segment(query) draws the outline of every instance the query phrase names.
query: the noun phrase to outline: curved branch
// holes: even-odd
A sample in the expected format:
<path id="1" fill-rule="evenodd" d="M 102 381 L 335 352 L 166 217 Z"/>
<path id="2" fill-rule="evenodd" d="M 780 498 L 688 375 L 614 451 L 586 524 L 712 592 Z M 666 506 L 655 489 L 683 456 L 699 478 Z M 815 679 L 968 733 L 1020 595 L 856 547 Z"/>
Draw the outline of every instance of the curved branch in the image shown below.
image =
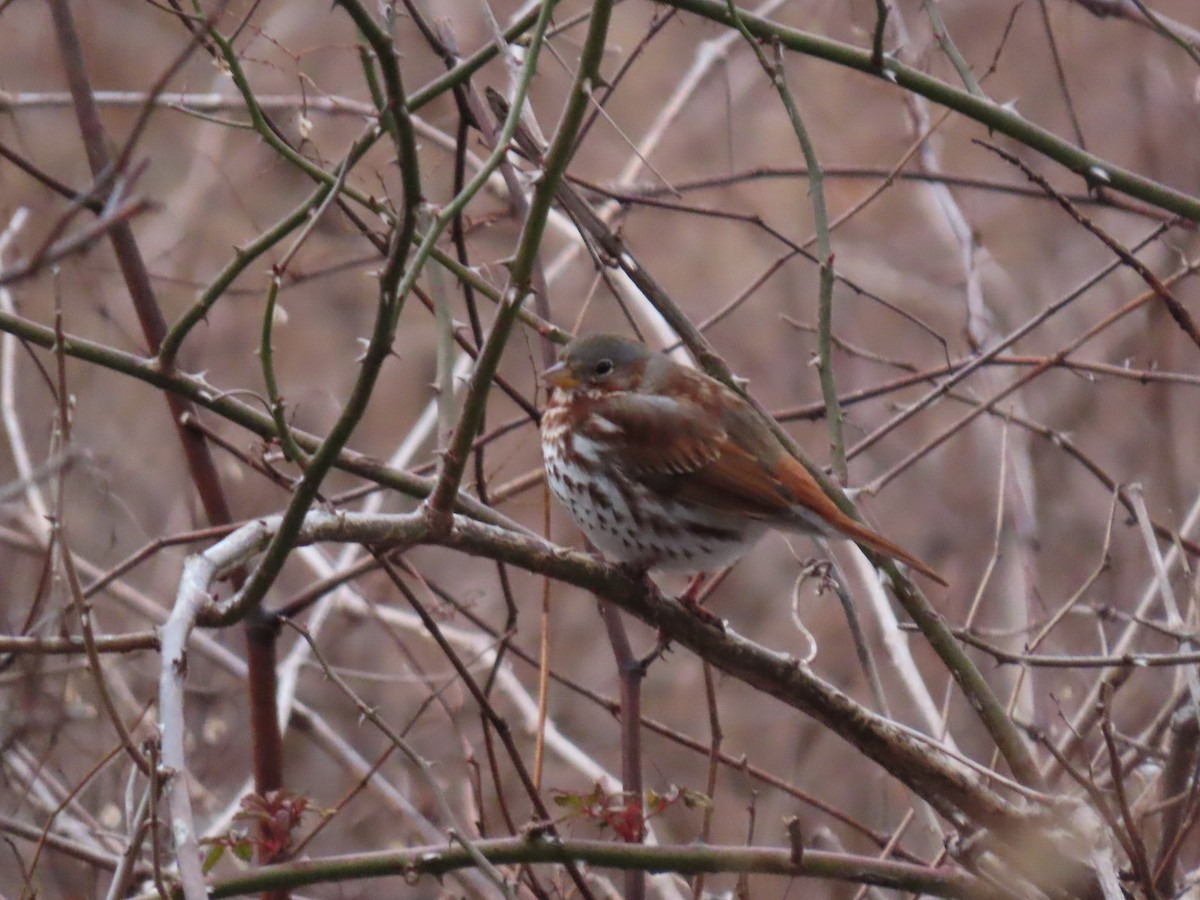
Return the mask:
<path id="1" fill-rule="evenodd" d="M 392 544 L 434 544 L 510 564 L 583 588 L 617 605 L 734 677 L 817 719 L 929 801 L 940 814 L 961 826 L 974 822 L 1014 839 L 1028 830 L 1050 827 L 1056 817 L 1049 798 L 1023 788 L 1011 800 L 984 784 L 972 770 L 928 741 L 919 740 L 912 732 L 866 709 L 791 657 L 760 646 L 730 630 L 717 630 L 659 594 L 652 586 L 583 553 L 565 549 L 534 536 L 520 534 L 455 515 L 448 530 L 437 528 L 420 512 L 395 515 L 370 515 L 313 511 L 305 518 L 296 542 L 352 541 L 387 547 Z M 164 664 L 162 705 L 182 704 L 182 671 L 176 669 L 179 629 L 189 629 L 202 615 L 224 617 L 243 600 L 239 593 L 215 608 L 206 602 L 203 609 L 195 602 L 221 574 L 251 559 L 269 543 L 282 520 L 277 516 L 251 523 L 188 561 L 172 621 L 163 632 Z M 181 769 L 182 755 L 168 759 L 164 740 L 164 763 Z"/>
<path id="2" fill-rule="evenodd" d="M 167 372 L 156 360 L 119 350 L 102 343 L 67 334 L 62 341 L 64 354 L 128 376 L 183 398 L 232 422 L 269 441 L 279 438 L 272 416 L 236 399 L 234 391 L 225 391 L 205 381 L 203 377 L 185 374 L 176 369 Z M 378 460 L 361 453 L 343 448 L 336 459 L 335 467 L 417 499 L 424 499 L 433 488 L 434 480 L 390 467 Z M 54 329 L 17 315 L 0 311 L 0 331 L 12 334 L 31 344 L 49 349 L 55 346 Z M 461 492 L 454 503 L 457 510 L 478 519 L 523 533 L 532 533 L 519 524 Z M 293 427 L 290 434 L 302 450 L 311 453 L 320 445 L 320 437 Z"/>
<path id="3" fill-rule="evenodd" d="M 929 867 L 842 853 L 807 851 L 796 861 L 793 848 L 721 847 L 704 845 L 652 846 L 579 839 L 552 841 L 533 836 L 475 841 L 474 848 L 495 864 L 521 864 L 582 862 L 597 866 L 650 871 L 671 871 L 683 874 L 716 873 L 761 873 L 792 877 L 816 877 L 949 898 L 979 898 L 995 896 L 995 892 L 976 878 L 948 867 Z M 465 847 L 443 845 L 347 855 L 267 866 L 214 883 L 209 896 L 216 898 L 242 895 L 267 890 L 396 875 L 414 879 L 426 875 L 438 876 L 476 864 Z"/>

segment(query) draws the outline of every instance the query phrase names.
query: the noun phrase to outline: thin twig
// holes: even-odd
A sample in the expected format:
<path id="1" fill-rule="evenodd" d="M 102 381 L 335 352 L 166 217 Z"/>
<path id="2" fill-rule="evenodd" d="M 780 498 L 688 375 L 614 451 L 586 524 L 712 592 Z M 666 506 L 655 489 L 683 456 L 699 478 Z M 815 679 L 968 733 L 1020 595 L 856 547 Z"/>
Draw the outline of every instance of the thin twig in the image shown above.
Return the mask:
<path id="1" fill-rule="evenodd" d="M 1087 146 L 1067 83 L 1065 68 L 1051 22 L 1047 0 L 1038 0 L 1043 26 L 1051 52 L 1059 86 L 1075 138 L 1080 147 L 1086 150 Z"/>
<path id="2" fill-rule="evenodd" d="M 64 514 L 66 498 L 65 479 L 60 471 L 56 494 L 56 512 L 51 524 L 51 543 L 57 550 L 58 561 L 79 623 L 89 670 L 102 706 L 126 753 L 143 776 L 150 776 L 149 764 L 137 746 L 113 700 L 96 642 L 90 605 L 84 597 L 78 574 L 73 562 Z M 56 354 L 57 392 L 58 396 L 57 415 L 58 440 L 62 447 L 70 446 L 72 426 L 70 409 L 71 397 L 67 383 L 65 355 L 62 351 L 63 331 L 63 314 L 60 295 L 56 292 L 55 328 L 58 338 Z"/>
<path id="3" fill-rule="evenodd" d="M 645 676 L 645 667 L 633 652 L 619 609 L 601 599 L 600 612 L 617 667 L 619 682 L 622 786 L 624 802 L 635 806 L 639 819 L 630 837 L 625 838 L 630 843 L 640 843 L 644 840 L 646 812 L 642 772 L 641 727 L 641 686 Z M 646 893 L 645 872 L 627 870 L 625 874 L 625 897 L 635 900 L 644 900 Z"/>
<path id="4" fill-rule="evenodd" d="M 361 716 L 375 725 L 408 760 L 417 769 L 447 822 L 452 828 L 456 839 L 467 851 L 470 858 L 508 900 L 517 900 L 514 891 L 503 876 L 481 853 L 458 816 L 450 806 L 443 787 L 433 773 L 430 763 L 425 759 L 369 705 L 364 702 L 328 662 L 305 628 L 291 620 L 285 620 L 285 624 L 292 628 L 309 646 L 315 659 L 325 674 L 355 706 Z"/>
<path id="5" fill-rule="evenodd" d="M 1200 199 L 1135 173 L 1085 151 L 1033 123 L 1016 111 L 936 79 L 916 67 L 907 66 L 887 56 L 881 77 L 903 89 L 955 110 L 995 131 L 1012 138 L 1085 178 L 1090 170 L 1105 172 L 1108 187 L 1138 198 L 1195 222 L 1200 222 Z M 872 75 L 877 75 L 870 51 L 777 23 L 740 9 L 738 14 L 754 37 L 765 41 L 778 41 L 787 49 Z M 669 6 L 687 10 L 707 19 L 728 26 L 734 24 L 726 0 L 670 0 Z"/>
<path id="6" fill-rule="evenodd" d="M 945 442 L 982 414 L 992 409 L 1002 400 L 1029 384 L 1121 319 L 1155 299 L 1157 294 L 1152 290 L 1129 301 L 1062 347 L 1043 362 L 977 406 L 971 411 L 927 441 L 883 474 L 877 476 L 861 490 L 875 494 L 901 473 Z M 1200 260 L 1186 262 L 1166 279 L 1165 285 L 1172 284 L 1193 273 L 1200 265 Z M 873 435 L 868 437 L 849 452 L 853 456 Z M 945 391 L 944 383 L 937 389 L 939 394 Z M 961 378 L 961 372 L 954 380 Z"/>
<path id="7" fill-rule="evenodd" d="M 1131 850 L 1131 864 L 1137 877 L 1150 900 L 1157 900 L 1158 896 L 1150 871 L 1143 839 L 1128 802 L 1118 751 L 1114 740 L 1111 716 L 1113 699 L 1115 692 L 1111 685 L 1107 685 L 1101 696 L 1103 711 L 1101 718 L 1101 730 L 1107 750 L 1116 802 L 1125 830 L 1126 839 L 1123 843 Z"/>
<path id="8" fill-rule="evenodd" d="M 930 21 L 931 27 L 935 38 L 969 93 L 980 98 L 986 97 L 973 73 L 952 39 L 941 15 L 936 0 L 922 0 L 922 4 Z"/>
<path id="9" fill-rule="evenodd" d="M 1050 196 L 1080 225 L 1099 239 L 1127 266 L 1139 276 L 1163 302 L 1171 316 L 1189 338 L 1200 348 L 1200 328 L 1187 310 L 1170 291 L 1165 283 L 1132 253 L 1092 220 L 1084 215 L 1065 197 L 1054 189 L 1044 177 L 1035 172 L 1016 156 L 988 142 L 976 139 L 975 143 L 988 149 L 1021 170 L 1029 180 L 1036 184 Z M 1089 173 L 1095 182 L 1103 186 L 1108 178 L 1103 168 Z"/>

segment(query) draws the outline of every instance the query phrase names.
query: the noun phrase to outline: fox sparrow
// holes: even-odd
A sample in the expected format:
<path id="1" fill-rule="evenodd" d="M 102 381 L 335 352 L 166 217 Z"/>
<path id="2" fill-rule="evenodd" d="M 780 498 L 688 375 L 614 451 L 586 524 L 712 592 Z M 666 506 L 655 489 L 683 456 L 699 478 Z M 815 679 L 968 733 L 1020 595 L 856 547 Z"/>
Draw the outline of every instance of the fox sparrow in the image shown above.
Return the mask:
<path id="1" fill-rule="evenodd" d="M 843 513 L 775 436 L 757 411 L 745 400 L 719 382 L 632 341 L 610 334 L 580 338 L 566 347 L 561 360 L 543 374 L 553 390 L 542 420 L 542 449 L 550 488 L 594 545 L 609 559 L 640 569 L 706 572 L 725 566 L 745 554 L 770 527 L 819 536 L 840 535 L 904 563 L 941 584 L 947 583 L 927 565 Z"/>

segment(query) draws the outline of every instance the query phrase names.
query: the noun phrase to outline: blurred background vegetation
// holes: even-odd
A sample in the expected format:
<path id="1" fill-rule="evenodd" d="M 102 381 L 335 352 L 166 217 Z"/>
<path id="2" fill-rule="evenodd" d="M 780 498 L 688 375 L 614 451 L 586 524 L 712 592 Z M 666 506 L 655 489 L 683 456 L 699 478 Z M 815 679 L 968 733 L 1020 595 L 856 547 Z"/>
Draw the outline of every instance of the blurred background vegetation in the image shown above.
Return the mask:
<path id="1" fill-rule="evenodd" d="M 1075 603 L 1038 652 L 1105 655 L 1155 582 L 1146 542 L 1112 486 L 1140 483 L 1153 521 L 1178 530 L 1199 499 L 1198 350 L 1158 301 L 1122 317 L 911 464 L 891 468 L 1148 288 L 1143 280 L 1012 166 L 974 141 L 993 141 L 1021 158 L 1127 248 L 1163 279 L 1196 256 L 1195 226 L 1141 199 L 1097 190 L 1034 150 L 893 84 L 827 60 L 788 51 L 784 72 L 822 166 L 830 221 L 856 210 L 833 231 L 833 370 L 851 449 L 960 366 L 1110 267 L 1112 271 L 927 408 L 850 458 L 848 488 L 888 479 L 856 499 L 871 524 L 939 569 L 953 586 L 930 597 L 948 620 L 1016 653 L 1072 597 Z M 670 4 L 618 2 L 600 68 L 616 84 L 567 172 L 687 316 L 819 464 L 830 455 L 816 370 L 818 265 L 795 250 L 815 229 L 804 159 L 777 92 L 737 31 Z M 102 366 L 67 360 L 74 428 L 68 448 L 55 444 L 54 355 L 7 338 L 4 371 L 0 561 L 3 633 L 54 636 L 78 631 L 33 491 L 61 497 L 86 583 L 149 544 L 208 525 L 160 390 Z M 1129 3 L 957 0 L 935 8 L 988 98 L 1101 158 L 1192 196 L 1200 190 L 1200 86 L 1194 1 L 1156 0 L 1161 29 Z M 128 194 L 154 204 L 131 223 L 166 322 L 176 322 L 238 253 L 312 195 L 313 182 L 252 129 L 229 70 L 200 46 L 164 86 L 127 162 Z M 532 813 L 508 766 L 490 772 L 478 708 L 387 577 L 374 570 L 301 613 L 331 666 L 429 761 L 463 818 L 505 835 L 495 775 L 519 827 Z M 127 842 L 130 766 L 99 703 L 83 655 L 9 655 L 0 690 L 0 829 L 43 828 L 113 858 Z M 284 692 L 309 710 L 284 731 L 284 786 L 334 816 L 303 850 L 316 855 L 429 843 L 445 823 L 423 783 L 286 629 L 280 637 Z M 646 787 L 711 792 L 715 815 L 677 803 L 651 822 L 658 842 L 786 845 L 781 819 L 798 815 L 808 845 L 871 855 L 880 849 L 857 828 L 734 765 L 708 783 L 712 724 L 702 661 L 681 649 L 652 662 L 643 686 L 642 714 L 698 743 L 699 750 L 644 728 L 642 758 Z M 215 20 L 280 134 L 313 163 L 332 172 L 373 113 L 351 17 L 327 3 L 231 2 Z M 342 210 L 330 206 L 285 265 L 272 338 L 279 390 L 293 426 L 322 436 L 336 420 L 355 378 L 376 305 L 380 252 Z M 825 727 L 718 671 L 712 677 L 722 750 L 882 835 L 896 828 L 913 802 L 907 790 Z M 616 700 L 620 680 L 591 595 L 562 583 L 549 584 L 549 742 L 542 788 L 578 795 L 620 783 L 619 728 L 613 714 L 566 684 Z M 716 588 L 709 607 L 752 641 L 801 657 L 815 644 L 814 672 L 866 705 L 875 705 L 835 596 L 801 574 L 804 561 L 824 554 L 807 540 L 770 535 Z M 0 5 L 0 145 L 80 192 L 91 179 L 47 5 L 21 0 Z M 242 631 L 217 628 L 187 662 L 188 759 L 199 826 L 221 835 L 252 781 Z M 71 5 L 105 130 L 118 153 L 189 36 L 173 13 L 154 3 L 95 0 Z M 60 302 L 66 331 L 142 357 L 149 353 L 111 246 L 102 238 L 8 286 L 17 314 L 50 325 Z M 436 318 L 413 297 L 350 448 L 386 460 L 410 440 L 401 469 L 435 465 L 437 434 L 425 412 L 436 399 Z M 293 244 L 285 238 L 232 281 L 182 347 L 178 366 L 263 411 L 262 321 L 271 271 Z M 611 267 L 598 267 L 566 217 L 553 218 L 540 250 L 551 322 L 568 331 L 620 330 L 664 347 L 670 331 Z M 412 582 L 479 679 L 487 679 L 508 611 L 496 563 L 428 546 L 404 555 L 426 583 Z M 1167 718 L 1186 696 L 1179 668 L 1139 668 L 1116 693 L 1111 719 L 1123 740 L 1151 743 L 1127 768 L 1128 790 L 1148 835 L 1155 832 Z M 492 390 L 486 427 L 513 426 L 488 443 L 482 473 L 503 514 L 541 532 L 546 511 L 535 422 L 502 391 Z M 244 427 L 200 412 L 235 522 L 282 511 L 298 470 Z M 509 566 L 504 575 L 520 615 L 491 698 L 533 760 L 543 579 Z M 1001 668 L 982 650 L 972 654 L 1016 717 L 1061 741 L 1098 678 L 1096 668 Z M 170 610 L 190 543 L 156 548 L 91 601 L 103 634 L 148 629 Z M 0 160 L 0 231 L 27 209 L 0 262 L 8 269 L 95 218 L 89 211 L 64 222 L 72 204 L 7 159 Z M 99 864 L 15 836 L 0 871 L 4 895 L 103 896 L 109 877 Z M 500 290 L 524 220 L 496 178 L 464 210 L 465 245 L 477 276 Z M 530 88 L 531 110 L 551 136 L 578 61 L 590 5 L 563 0 Z M 424 200 L 434 210 L 453 196 L 458 106 L 446 91 L 416 113 Z M 929 697 L 961 752 L 988 766 L 993 744 L 921 636 L 906 639 Z M 876 3 L 770 2 L 763 15 L 790 27 L 870 50 Z M 962 88 L 922 3 L 894 3 L 883 47 L 898 60 Z M 161 657 L 145 651 L 105 658 L 117 708 L 139 741 L 151 736 Z M 512 5 L 437 0 L 417 6 L 468 57 L 524 11 Z M 929 724 L 883 641 L 898 634 L 863 601 L 860 569 L 848 574 L 893 718 L 923 730 Z M 703 890 L 759 897 L 853 897 L 854 884 L 709 875 Z M 266 601 L 274 609 L 350 559 L 335 544 L 292 555 Z M 394 144 L 383 139 L 350 171 L 346 184 L 397 209 L 402 198 Z M 305 888 L 311 896 L 461 896 L 479 884 L 389 879 Z M 446 68 L 401 6 L 394 33 L 409 93 L 439 78 Z M 505 350 L 499 374 L 540 407 L 538 334 L 520 327 Z M 314 733 L 313 717 L 378 769 L 379 779 L 343 804 L 362 774 Z M 455 278 L 429 269 L 419 284 L 447 297 L 468 341 L 468 313 Z M 919 824 L 903 832 L 900 846 L 924 860 L 939 854 L 943 837 Z M 1189 623 L 1197 584 L 1181 563 L 1169 571 Z M 508 93 L 512 70 L 492 59 L 472 80 Z M 559 509 L 550 511 L 550 538 L 579 548 L 582 539 Z M 1075 762 L 1106 770 L 1102 741 L 1090 732 Z M 328 499 L 367 482 L 333 470 L 320 491 Z M 692 896 L 689 882 L 654 876 L 651 896 Z M 555 897 L 575 890 L 559 869 L 541 868 L 542 887 Z M 1144 630 L 1135 648 L 1171 652 L 1180 638 Z M 1200 316 L 1194 277 L 1171 286 L 1181 305 Z M 568 835 L 610 834 L 584 815 L 563 823 Z M 639 653 L 652 648 L 655 629 L 628 620 Z M 413 510 L 416 500 L 387 491 L 382 511 Z M 16 446 L 52 475 L 29 481 Z M 382 233 L 381 217 L 351 203 L 368 228 Z M 1200 866 L 1200 849 L 1188 834 L 1183 864 Z M 489 152 L 473 129 L 466 148 L 478 160 Z M 485 327 L 495 306 L 477 299 Z M 1167 621 L 1156 604 L 1142 618 Z"/>

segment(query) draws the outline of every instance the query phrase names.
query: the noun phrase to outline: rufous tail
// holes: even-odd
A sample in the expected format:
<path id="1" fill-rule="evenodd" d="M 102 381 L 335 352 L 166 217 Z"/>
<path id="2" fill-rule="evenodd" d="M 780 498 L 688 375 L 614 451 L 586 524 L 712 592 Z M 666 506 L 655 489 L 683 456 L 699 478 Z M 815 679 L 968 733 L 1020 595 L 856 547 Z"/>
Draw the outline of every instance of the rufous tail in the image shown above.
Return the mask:
<path id="1" fill-rule="evenodd" d="M 842 534 L 851 539 L 863 544 L 884 555 L 904 563 L 909 567 L 945 587 L 949 586 L 946 580 L 928 565 L 900 547 L 846 516 L 842 515 L 834 525 Z"/>
<path id="2" fill-rule="evenodd" d="M 797 505 L 811 513 L 806 518 L 806 524 L 812 526 L 814 516 L 821 524 L 818 531 L 827 527 L 886 556 L 904 563 L 943 586 L 949 586 L 945 580 L 929 566 L 909 553 L 845 514 L 821 488 L 800 462 L 785 453 L 772 469 L 772 473 L 780 480 Z"/>

